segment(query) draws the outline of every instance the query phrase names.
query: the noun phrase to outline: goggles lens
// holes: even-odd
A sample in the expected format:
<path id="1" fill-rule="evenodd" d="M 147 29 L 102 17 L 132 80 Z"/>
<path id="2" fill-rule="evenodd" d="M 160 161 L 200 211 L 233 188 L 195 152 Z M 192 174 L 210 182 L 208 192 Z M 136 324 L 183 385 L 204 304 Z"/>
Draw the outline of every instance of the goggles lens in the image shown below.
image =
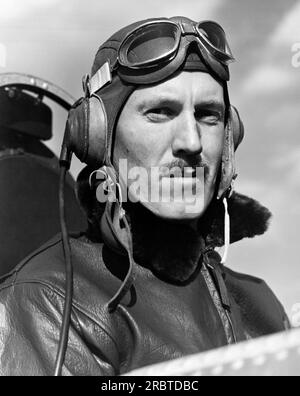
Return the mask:
<path id="1" fill-rule="evenodd" d="M 179 48 L 182 36 L 193 35 L 203 49 L 215 58 L 215 60 L 227 66 L 230 62 L 235 61 L 227 42 L 225 33 L 221 26 L 214 22 L 210 21 L 205 21 L 198 24 L 192 24 L 188 32 L 184 32 L 185 28 L 174 22 L 170 21 L 155 21 L 146 23 L 128 34 L 120 46 L 118 59 L 120 65 L 132 69 L 150 68 L 155 66 L 164 61 L 172 61 L 176 55 Z"/>
<path id="2" fill-rule="evenodd" d="M 221 26 L 214 22 L 206 21 L 208 22 L 203 22 L 198 24 L 197 29 L 200 39 L 202 43 L 208 50 L 214 56 L 221 62 L 226 64 L 234 61 L 234 58 L 227 41 L 225 33 Z"/>
<path id="3" fill-rule="evenodd" d="M 171 22 L 162 22 L 158 23 L 153 23 L 145 25 L 129 34 L 121 46 L 119 56 L 119 61 L 122 66 L 133 68 L 150 67 L 166 59 L 170 59 L 175 52 L 178 46 L 180 38 L 179 30 L 177 25 Z"/>

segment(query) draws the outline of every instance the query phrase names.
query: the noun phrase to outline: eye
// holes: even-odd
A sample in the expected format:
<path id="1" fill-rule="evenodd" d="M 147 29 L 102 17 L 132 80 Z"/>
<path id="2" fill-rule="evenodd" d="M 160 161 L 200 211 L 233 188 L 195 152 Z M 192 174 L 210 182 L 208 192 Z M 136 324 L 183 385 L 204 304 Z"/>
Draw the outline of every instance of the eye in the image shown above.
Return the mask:
<path id="1" fill-rule="evenodd" d="M 175 111 L 169 107 L 154 107 L 156 108 L 152 108 L 146 112 L 147 117 L 151 120 L 156 121 L 166 121 L 173 118 L 175 115 Z"/>
<path id="2" fill-rule="evenodd" d="M 223 116 L 220 112 L 211 110 L 202 110 L 200 111 L 196 111 L 195 114 L 195 119 L 196 117 L 197 121 L 202 122 L 206 124 L 211 125 L 213 126 L 218 124 L 218 123 L 223 121 L 224 117 Z"/>

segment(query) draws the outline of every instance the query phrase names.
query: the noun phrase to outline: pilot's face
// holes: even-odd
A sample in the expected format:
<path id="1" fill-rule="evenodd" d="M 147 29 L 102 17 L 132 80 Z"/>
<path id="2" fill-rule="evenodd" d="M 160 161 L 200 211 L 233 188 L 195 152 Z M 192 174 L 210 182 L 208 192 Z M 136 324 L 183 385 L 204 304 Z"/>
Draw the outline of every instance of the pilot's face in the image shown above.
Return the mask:
<path id="1" fill-rule="evenodd" d="M 161 217 L 172 220 L 194 220 L 201 217 L 206 210 L 214 195 L 218 173 L 221 162 L 225 131 L 224 125 L 225 109 L 223 86 L 207 73 L 196 72 L 182 72 L 173 78 L 154 86 L 138 88 L 129 98 L 120 116 L 117 126 L 113 157 L 114 166 L 120 172 L 119 160 L 127 159 L 128 171 L 142 169 L 146 172 L 132 172 L 139 178 L 139 182 L 144 181 L 148 194 L 142 187 L 139 191 L 140 195 L 132 188 L 130 196 L 138 200 L 151 211 Z M 151 199 L 151 189 L 160 187 L 159 199 Z M 154 168 L 159 177 L 155 183 L 151 182 L 151 172 Z M 163 183 L 170 186 L 168 193 L 162 188 Z M 178 191 L 184 191 L 180 199 Z M 171 171 L 176 166 L 175 174 Z M 197 190 L 197 198 L 195 202 L 195 194 Z"/>

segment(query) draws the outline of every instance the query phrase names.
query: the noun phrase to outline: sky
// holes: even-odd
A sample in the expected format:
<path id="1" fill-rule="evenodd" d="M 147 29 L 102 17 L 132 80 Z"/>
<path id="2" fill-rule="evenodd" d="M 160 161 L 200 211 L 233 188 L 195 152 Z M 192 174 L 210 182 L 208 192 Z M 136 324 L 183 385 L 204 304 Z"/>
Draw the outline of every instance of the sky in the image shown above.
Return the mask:
<path id="1" fill-rule="evenodd" d="M 150 17 L 183 15 L 198 21 L 212 19 L 220 23 L 227 33 L 230 45 L 237 61 L 231 68 L 230 94 L 232 103 L 239 109 L 245 126 L 246 137 L 237 154 L 237 161 L 239 176 L 236 186 L 237 191 L 255 198 L 270 209 L 274 216 L 268 234 L 253 240 L 244 240 L 230 248 L 228 265 L 235 270 L 264 278 L 275 292 L 291 317 L 300 306 L 300 264 L 298 255 L 300 220 L 300 133 L 300 55 L 300 0 L 290 0 L 153 0 L 29 0 L 0 0 L 0 72 L 18 72 L 32 74 L 53 82 L 66 90 L 76 98 L 81 96 L 81 80 L 84 73 L 89 73 L 94 56 L 100 44 L 118 29 L 134 21 Z M 58 154 L 63 132 L 63 124 L 67 115 L 60 109 L 53 105 L 55 135 L 49 145 Z M 71 169 L 75 176 L 81 166 L 76 161 Z"/>

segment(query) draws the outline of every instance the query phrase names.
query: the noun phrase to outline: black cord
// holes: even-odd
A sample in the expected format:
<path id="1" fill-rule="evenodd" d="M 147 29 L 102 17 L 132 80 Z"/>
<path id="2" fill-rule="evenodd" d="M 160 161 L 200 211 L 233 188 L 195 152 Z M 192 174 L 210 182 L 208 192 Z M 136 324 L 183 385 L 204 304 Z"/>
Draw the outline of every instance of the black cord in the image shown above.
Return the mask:
<path id="1" fill-rule="evenodd" d="M 130 306 L 134 305 L 136 300 L 136 293 L 133 284 L 135 278 L 135 274 L 134 267 L 135 269 L 135 264 L 133 256 L 133 247 L 131 230 L 128 222 L 125 215 L 122 220 L 125 226 L 127 233 L 128 243 L 128 247 L 129 269 L 125 279 L 122 284 L 120 288 L 114 297 L 109 301 L 108 305 L 108 309 L 109 313 L 113 313 L 117 308 L 119 304 L 128 291 L 131 290 L 131 303 L 128 305 Z"/>
<path id="2" fill-rule="evenodd" d="M 62 367 L 64 362 L 67 348 L 71 315 L 73 291 L 73 268 L 72 263 L 70 243 L 67 228 L 65 216 L 65 181 L 66 175 L 68 168 L 67 164 L 61 163 L 60 173 L 59 196 L 60 222 L 61 228 L 63 247 L 66 269 L 66 285 L 65 300 L 62 323 L 60 334 L 59 345 L 56 359 L 55 368 L 55 372 L 54 376 L 61 376 Z"/>

